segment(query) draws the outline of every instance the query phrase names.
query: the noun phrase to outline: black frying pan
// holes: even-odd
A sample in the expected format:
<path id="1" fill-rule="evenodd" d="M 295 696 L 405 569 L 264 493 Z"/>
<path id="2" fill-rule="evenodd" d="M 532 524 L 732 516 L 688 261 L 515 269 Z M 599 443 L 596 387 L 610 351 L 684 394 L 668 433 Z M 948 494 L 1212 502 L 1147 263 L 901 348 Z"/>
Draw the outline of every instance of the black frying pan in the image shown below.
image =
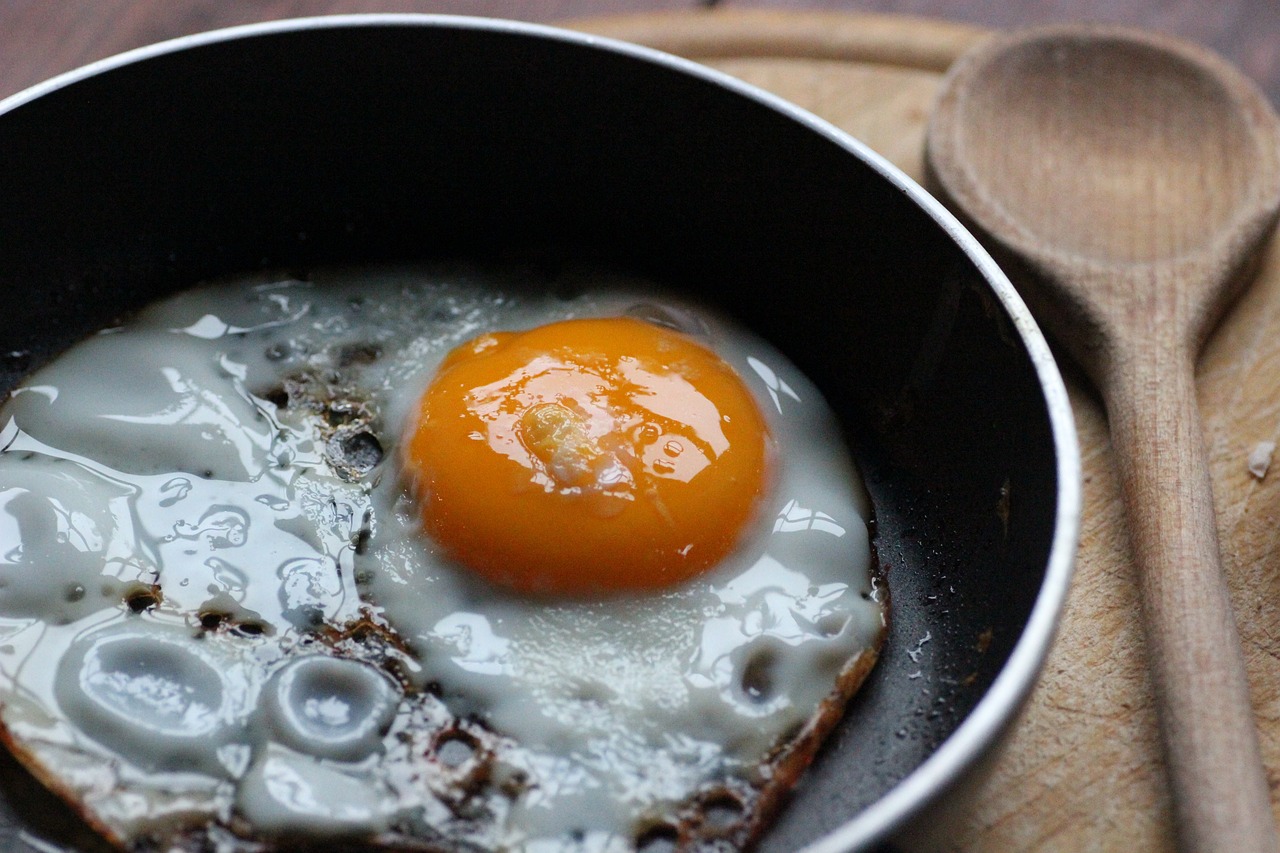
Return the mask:
<path id="1" fill-rule="evenodd" d="M 0 348 L 4 388 L 78 338 L 157 296 L 214 275 L 266 267 L 304 268 L 334 262 L 518 255 L 551 272 L 567 259 L 600 261 L 647 275 L 720 306 L 777 344 L 819 385 L 843 419 L 877 507 L 877 546 L 893 593 L 893 623 L 883 658 L 762 848 L 837 850 L 912 843 L 921 828 L 943 826 L 921 810 L 948 803 L 1014 716 L 1044 656 L 1066 588 L 1079 514 L 1078 461 L 1066 398 L 1041 336 L 999 272 L 940 207 L 883 162 L 826 125 L 768 96 L 696 66 L 643 50 L 535 27 L 455 19 L 365 16 L 278 24 L 189 39 L 108 62 L 0 103 Z M 82 829 L 9 761 L 0 846 L 21 851 L 35 835 L 83 847 Z"/>

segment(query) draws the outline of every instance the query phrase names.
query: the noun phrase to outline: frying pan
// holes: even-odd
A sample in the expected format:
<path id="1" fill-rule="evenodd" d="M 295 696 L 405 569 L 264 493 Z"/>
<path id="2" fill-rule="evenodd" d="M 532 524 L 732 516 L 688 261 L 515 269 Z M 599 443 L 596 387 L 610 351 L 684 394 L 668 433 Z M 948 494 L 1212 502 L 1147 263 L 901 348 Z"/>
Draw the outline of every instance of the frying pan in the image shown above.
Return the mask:
<path id="1" fill-rule="evenodd" d="M 876 545 L 892 595 L 892 624 L 882 659 L 760 849 L 825 851 L 913 848 L 957 808 L 1034 683 L 1065 597 L 1078 530 L 1079 458 L 1066 395 L 1043 338 L 1004 276 L 947 212 L 888 163 L 831 126 L 759 90 L 690 63 L 634 46 L 525 24 L 445 17 L 361 15 L 274 23 L 185 38 L 97 63 L 0 102 L 0 354 L 4 389 L 73 342 L 161 294 L 231 271 L 461 256 L 527 258 L 535 271 L 585 259 L 636 272 L 710 302 L 770 339 L 819 385 L 842 419 L 876 507 Z M 9 850 L 39 849 L 40 839 L 87 850 L 93 844 L 69 813 L 6 759 L 0 843 Z"/>

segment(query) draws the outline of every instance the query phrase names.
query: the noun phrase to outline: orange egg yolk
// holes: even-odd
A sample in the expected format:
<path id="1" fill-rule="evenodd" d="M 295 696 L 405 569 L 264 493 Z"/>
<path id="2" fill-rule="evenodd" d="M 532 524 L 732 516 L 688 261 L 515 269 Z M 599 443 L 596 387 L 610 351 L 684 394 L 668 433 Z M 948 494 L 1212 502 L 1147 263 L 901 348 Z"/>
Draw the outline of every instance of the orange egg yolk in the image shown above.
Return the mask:
<path id="1" fill-rule="evenodd" d="M 765 488 L 769 453 L 767 428 L 754 398 L 734 370 L 710 350 L 685 335 L 633 318 L 564 320 L 524 332 L 485 334 L 450 352 L 421 402 L 404 451 L 404 462 L 416 485 L 426 531 L 453 558 L 492 582 L 524 592 L 580 596 L 628 590 L 653 590 L 685 581 L 717 563 L 737 545 Z"/>

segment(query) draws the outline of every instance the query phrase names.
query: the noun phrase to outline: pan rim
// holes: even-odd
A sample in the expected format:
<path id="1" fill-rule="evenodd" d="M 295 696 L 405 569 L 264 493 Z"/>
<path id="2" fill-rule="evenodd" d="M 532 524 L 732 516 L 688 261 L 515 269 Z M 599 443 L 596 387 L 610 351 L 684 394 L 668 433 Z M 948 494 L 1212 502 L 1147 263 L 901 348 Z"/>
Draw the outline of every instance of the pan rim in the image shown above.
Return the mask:
<path id="1" fill-rule="evenodd" d="M 1038 679 L 1058 628 L 1072 578 L 1081 525 L 1082 463 L 1072 410 L 1065 385 L 1044 335 L 1015 288 L 975 237 L 939 202 L 908 175 L 859 140 L 816 115 L 768 91 L 691 60 L 620 40 L 551 26 L 506 19 L 442 14 L 398 13 L 358 13 L 282 19 L 234 26 L 174 38 L 109 56 L 45 80 L 0 100 L 0 117 L 32 101 L 89 78 L 142 61 L 203 46 L 249 38 L 312 30 L 402 26 L 473 30 L 546 39 L 619 54 L 695 77 L 758 103 L 798 123 L 857 157 L 924 211 L 969 258 L 1007 314 L 1028 355 L 1043 395 L 1055 452 L 1056 498 L 1053 534 L 1043 580 L 1021 635 L 991 686 L 954 732 L 926 759 L 881 798 L 831 832 L 802 849 L 801 853 L 840 853 L 867 849 L 893 836 L 956 783 L 996 744 L 1015 719 Z"/>

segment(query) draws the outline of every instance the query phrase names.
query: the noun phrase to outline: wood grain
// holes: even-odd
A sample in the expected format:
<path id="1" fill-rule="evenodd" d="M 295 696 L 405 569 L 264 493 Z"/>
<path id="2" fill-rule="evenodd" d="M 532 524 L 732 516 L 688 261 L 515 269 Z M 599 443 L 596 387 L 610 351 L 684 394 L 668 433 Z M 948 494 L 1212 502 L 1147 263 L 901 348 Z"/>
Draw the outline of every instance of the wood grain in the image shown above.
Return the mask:
<path id="1" fill-rule="evenodd" d="M 1013 28 L 1053 22 L 1091 21 L 1141 26 L 1207 44 L 1241 67 L 1266 90 L 1274 102 L 1280 103 L 1280 5 L 1273 0 L 1218 0 L 1212 3 L 1163 0 L 859 0 L 55 0 L 0 0 L 0 98 L 55 74 L 132 47 L 213 28 L 284 17 L 372 11 L 432 12 L 492 16 L 547 22 L 576 17 L 674 10 L 690 11 L 710 6 L 736 11 L 754 9 L 874 13 L 951 19 L 985 27 Z"/>
<path id="2" fill-rule="evenodd" d="M 954 0 L 722 0 L 723 8 L 766 8 L 778 11 L 851 11 L 944 18 L 989 28 L 1010 29 L 1056 23 L 1099 23 L 1139 27 L 1199 42 L 1222 54 L 1261 84 L 1274 102 L 1280 103 L 1280 5 L 1272 0 L 1216 0 L 1212 3 L 1166 0 Z"/>
<path id="3" fill-rule="evenodd" d="M 1061 26 L 1018 31 L 993 38 L 954 64 L 935 103 L 925 148 L 930 180 L 1006 260 L 1038 318 L 1065 344 L 1103 392 L 1126 501 L 1126 520 L 1139 570 L 1147 645 L 1182 851 L 1265 852 L 1280 850 L 1259 752 L 1234 616 L 1220 567 L 1217 528 L 1194 382 L 1194 364 L 1202 340 L 1246 280 L 1262 242 L 1273 233 L 1280 204 L 1280 120 L 1258 89 L 1240 73 L 1198 46 L 1128 29 Z"/>
<path id="4" fill-rule="evenodd" d="M 1069 364 L 1066 372 L 1083 448 L 1085 508 L 1078 572 L 1057 645 L 1021 723 L 952 848 L 957 851 L 1173 850 L 1175 842 L 1140 616 L 1139 583 L 1123 518 L 1120 483 L 1100 401 Z M 1280 537 L 1274 522 L 1280 509 L 1280 478 L 1275 470 L 1261 480 L 1248 473 L 1247 458 L 1257 442 L 1280 438 L 1280 258 L 1273 250 L 1264 257 L 1260 277 L 1209 340 L 1196 381 L 1216 505 L 1224 574 L 1241 627 L 1245 664 L 1253 685 L 1253 708 L 1260 725 L 1263 759 L 1273 769 L 1280 763 L 1280 681 L 1274 666 L 1280 628 L 1280 578 L 1264 564 L 1280 552 Z M 921 179 L 923 129 L 941 77 L 936 71 L 883 60 L 881 48 L 894 38 L 915 46 L 935 33 L 939 43 L 958 47 L 982 37 L 979 31 L 897 18 L 903 33 L 892 35 L 894 20 L 802 16 L 821 36 L 789 55 L 729 57 L 714 51 L 711 64 L 808 107 L 864 140 Z M 588 28 L 650 42 L 664 49 L 700 58 L 705 33 L 688 33 L 689 22 L 660 19 L 588 22 Z M 872 45 L 859 45 L 858 39 L 875 32 Z M 777 12 L 758 12 L 762 25 Z M 749 27 L 750 21 L 740 17 L 732 27 Z M 1270 774 L 1274 812 L 1275 771 Z M 707 25 L 731 30 L 723 20 Z M 837 56 L 829 46 L 843 44 Z"/>

